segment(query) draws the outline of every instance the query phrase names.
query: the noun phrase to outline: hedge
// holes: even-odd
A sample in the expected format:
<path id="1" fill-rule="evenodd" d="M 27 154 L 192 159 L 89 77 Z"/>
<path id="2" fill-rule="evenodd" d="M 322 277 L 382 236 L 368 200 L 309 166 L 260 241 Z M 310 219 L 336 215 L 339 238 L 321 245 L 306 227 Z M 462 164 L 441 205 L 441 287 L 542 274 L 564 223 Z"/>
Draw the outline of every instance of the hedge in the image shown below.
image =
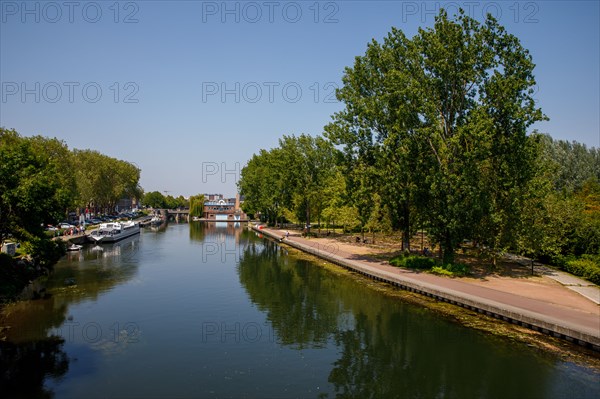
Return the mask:
<path id="1" fill-rule="evenodd" d="M 393 266 L 402 267 L 413 269 L 419 269 L 428 270 L 436 265 L 435 259 L 420 256 L 412 255 L 407 256 L 399 256 L 394 258 L 389 261 Z"/>
<path id="2" fill-rule="evenodd" d="M 581 258 L 583 259 L 571 260 L 567 261 L 564 265 L 564 270 L 570 273 L 584 278 L 594 283 L 595 284 L 600 285 L 600 265 L 596 262 L 590 259 Z"/>

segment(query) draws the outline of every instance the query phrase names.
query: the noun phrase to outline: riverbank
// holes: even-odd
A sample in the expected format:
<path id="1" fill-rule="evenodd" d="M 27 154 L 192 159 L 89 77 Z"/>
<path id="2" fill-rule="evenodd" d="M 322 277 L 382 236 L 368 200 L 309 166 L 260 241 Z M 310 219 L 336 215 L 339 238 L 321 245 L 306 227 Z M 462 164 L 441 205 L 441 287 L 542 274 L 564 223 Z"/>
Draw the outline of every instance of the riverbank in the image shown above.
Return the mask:
<path id="1" fill-rule="evenodd" d="M 374 279 L 411 292 L 419 293 L 435 300 L 451 304 L 459 309 L 472 311 L 527 328 L 533 332 L 546 334 L 599 351 L 600 347 L 600 308 L 597 304 L 575 292 L 567 289 L 557 282 L 546 277 L 517 278 L 513 279 L 505 278 L 448 278 L 396 268 L 376 258 L 362 247 L 354 247 L 323 238 L 304 239 L 298 234 L 292 234 L 282 242 L 284 243 Z M 255 230 L 277 240 L 281 240 L 286 231 L 254 228 Z"/>
<path id="2" fill-rule="evenodd" d="M 25 257 L 18 259 L 4 254 L 0 254 L 0 311 L 5 304 L 17 300 L 35 298 L 42 295 L 45 291 L 44 284 L 40 281 L 50 274 L 52 268 L 37 264 L 29 258 Z"/>

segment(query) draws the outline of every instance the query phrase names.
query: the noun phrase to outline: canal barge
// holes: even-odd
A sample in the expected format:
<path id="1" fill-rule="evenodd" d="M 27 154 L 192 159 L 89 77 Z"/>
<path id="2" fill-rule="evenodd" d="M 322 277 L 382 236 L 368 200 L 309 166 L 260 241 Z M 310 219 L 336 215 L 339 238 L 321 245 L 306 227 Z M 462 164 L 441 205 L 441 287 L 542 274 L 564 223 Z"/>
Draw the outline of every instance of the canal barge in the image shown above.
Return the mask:
<path id="1" fill-rule="evenodd" d="M 107 243 L 116 242 L 136 234 L 140 234 L 140 225 L 132 221 L 122 223 L 118 222 L 106 223 L 101 224 L 99 228 L 91 232 L 89 236 L 95 243 Z"/>

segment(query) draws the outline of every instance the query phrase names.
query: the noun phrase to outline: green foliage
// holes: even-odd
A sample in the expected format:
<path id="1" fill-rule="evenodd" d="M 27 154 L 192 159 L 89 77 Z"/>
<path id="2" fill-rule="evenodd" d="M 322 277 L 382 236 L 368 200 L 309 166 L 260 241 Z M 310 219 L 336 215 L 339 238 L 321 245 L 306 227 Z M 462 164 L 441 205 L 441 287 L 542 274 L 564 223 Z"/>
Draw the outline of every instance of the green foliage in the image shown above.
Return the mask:
<path id="1" fill-rule="evenodd" d="M 583 258 L 574 260 L 570 260 L 565 263 L 564 270 L 577 276 L 582 277 L 594 283 L 595 284 L 600 285 L 600 256 L 597 256 L 595 259 L 591 257 L 587 258 Z"/>
<path id="2" fill-rule="evenodd" d="M 411 269 L 430 270 L 436 265 L 436 261 L 432 258 L 414 255 L 410 255 L 406 256 L 403 255 L 392 258 L 389 262 L 392 266 L 403 267 Z"/>
<path id="3" fill-rule="evenodd" d="M 553 186 L 555 190 L 570 193 L 582 190 L 587 183 L 600 180 L 600 165 L 597 163 L 600 158 L 600 149 L 593 148 L 589 148 L 584 144 L 559 140 L 554 140 L 548 135 L 539 135 L 543 145 L 543 157 L 547 167 L 552 171 L 551 180 Z"/>
<path id="4" fill-rule="evenodd" d="M 158 191 L 149 192 L 144 194 L 143 200 L 143 204 L 150 207 L 157 209 L 162 209 L 167 208 L 166 200 L 163 194 Z"/>
<path id="5" fill-rule="evenodd" d="M 189 201 L 187 200 L 182 196 L 175 197 L 171 195 L 168 195 L 164 197 L 164 208 L 171 209 L 184 208 L 189 207 Z"/>
<path id="6" fill-rule="evenodd" d="M 239 189 L 246 197 L 245 212 L 258 214 L 271 223 L 283 215 L 297 221 L 319 218 L 352 230 L 359 225 L 362 230 L 403 230 L 402 245 L 406 249 L 416 226 L 427 228 L 429 241 L 442 248 L 444 264 L 454 264 L 454 252 L 464 239 L 471 239 L 487 249 L 494 262 L 499 253 L 514 251 L 533 257 L 554 259 L 600 252 L 600 151 L 575 142 L 557 141 L 536 132 L 528 136 L 527 131 L 535 122 L 547 119 L 532 97 L 535 85 L 533 60 L 529 52 L 490 15 L 482 24 L 461 12 L 452 19 L 442 10 L 431 27 L 420 29 L 412 39 L 394 27 L 381 43 L 373 40 L 342 76 L 343 86 L 335 93 L 345 108 L 332 116 L 332 122 L 325 126 L 325 135 L 332 143 L 306 136 L 283 136 L 277 148 L 256 154 L 243 169 Z M 330 145 L 340 146 L 340 153 Z"/>
<path id="7" fill-rule="evenodd" d="M 470 270 L 469 266 L 461 263 L 453 263 L 451 264 L 446 264 L 442 266 L 436 266 L 432 267 L 431 271 L 432 273 L 442 275 L 454 277 L 462 277 L 466 276 L 470 274 Z"/>
<path id="8" fill-rule="evenodd" d="M 0 128 L 0 243 L 9 237 L 22 243 L 19 253 L 27 254 L 34 262 L 19 266 L 5 257 L 0 258 L 0 294 L 5 299 L 17 295 L 25 285 L 45 270 L 49 270 L 66 252 L 66 244 L 61 240 L 53 241 L 50 234 L 44 231 L 44 226 L 63 219 L 67 211 L 78 205 L 84 206 L 93 205 L 112 209 L 121 197 L 138 197 L 142 194 L 138 184 L 140 170 L 132 164 L 111 158 L 94 151 L 70 151 L 63 141 L 38 136 L 22 138 L 16 131 Z"/>
<path id="9" fill-rule="evenodd" d="M 518 243 L 518 247 L 521 252 L 528 256 L 554 259 L 554 263 L 560 262 L 560 256 L 579 256 L 586 253 L 593 254 L 600 252 L 600 185 L 595 177 L 591 177 L 582 182 L 572 185 L 557 186 L 557 173 L 556 168 L 560 166 L 554 158 L 548 147 L 554 145 L 549 137 L 542 135 L 537 135 L 540 145 L 537 162 L 538 168 L 524 201 Z M 576 175 L 580 175 L 584 172 L 571 171 Z M 581 163 L 573 161 L 576 165 Z"/>
<path id="10" fill-rule="evenodd" d="M 30 236 L 43 236 L 43 226 L 50 223 L 54 223 L 62 218 L 66 209 L 71 206 L 76 195 L 75 186 L 72 176 L 72 164 L 70 154 L 65 144 L 55 139 L 46 139 L 41 137 L 23 138 L 14 130 L 0 129 L 0 243 L 10 235 L 18 239 L 24 239 Z"/>
<path id="11" fill-rule="evenodd" d="M 515 37 L 509 34 L 489 15 L 483 25 L 462 13 L 452 20 L 442 9 L 432 28 L 420 29 L 416 37 L 408 38 L 394 27 L 382 43 L 371 41 L 364 56 L 356 58 L 354 66 L 345 70 L 342 87 L 336 94 L 347 107 L 333 116 L 334 121 L 325 127 L 327 136 L 337 144 L 344 145 L 344 159 L 348 170 L 360 170 L 359 176 L 345 173 L 363 224 L 369 218 L 363 207 L 366 194 L 379 193 L 390 206 L 392 221 L 404 231 L 403 246 L 407 246 L 413 227 L 412 218 L 426 221 L 432 239 L 442 246 L 445 261 L 451 263 L 455 249 L 465 237 L 476 237 L 494 250 L 511 245 L 518 221 L 520 199 L 532 173 L 534 156 L 525 131 L 531 124 L 544 118 L 531 96 L 535 84 L 532 58 Z M 374 167 L 379 173 L 370 173 Z"/>
<path id="12" fill-rule="evenodd" d="M 348 231 L 352 231 L 359 226 L 359 218 L 358 211 L 355 207 L 351 206 L 343 206 L 340 208 L 335 210 L 335 212 L 332 217 L 332 218 L 337 224 L 342 226 L 344 232 Z"/>
<path id="13" fill-rule="evenodd" d="M 78 204 L 82 207 L 93 206 L 101 210 L 112 211 L 120 198 L 141 198 L 143 194 L 139 182 L 141 170 L 136 166 L 128 162 L 113 158 L 92 150 L 79 150 L 75 149 L 73 153 L 75 168 L 75 175 L 79 195 Z"/>
<path id="14" fill-rule="evenodd" d="M 190 196 L 189 201 L 189 216 L 192 217 L 202 217 L 203 215 L 204 205 L 205 199 L 204 195 L 200 194 L 195 196 Z"/>
<path id="15" fill-rule="evenodd" d="M 431 268 L 431 273 L 439 275 L 441 275 L 449 277 L 454 277 L 454 273 L 448 270 L 441 266 L 435 266 Z"/>
<path id="16" fill-rule="evenodd" d="M 389 263 L 394 266 L 420 270 L 430 271 L 430 272 L 435 274 L 453 277 L 462 277 L 470 274 L 470 266 L 460 263 L 449 263 L 442 265 L 438 264 L 435 259 L 427 257 L 415 255 L 401 255 L 391 259 Z"/>
<path id="17" fill-rule="evenodd" d="M 253 156 L 242 170 L 238 186 L 241 195 L 245 195 L 244 211 L 249 214 L 261 214 L 265 222 L 272 223 L 282 217 L 286 209 L 292 211 L 294 219 L 302 220 L 309 224 L 313 220 L 318 219 L 327 205 L 327 182 L 336 173 L 335 160 L 336 152 L 331 143 L 321 137 L 314 137 L 303 134 L 298 137 L 294 136 L 283 136 L 279 141 L 279 146 L 268 151 L 263 150 Z"/>
<path id="18" fill-rule="evenodd" d="M 25 253 L 31 256 L 35 264 L 39 265 L 46 268 L 51 268 L 60 258 L 66 254 L 66 243 L 61 240 L 52 240 L 45 237 L 34 237 L 22 244 Z"/>

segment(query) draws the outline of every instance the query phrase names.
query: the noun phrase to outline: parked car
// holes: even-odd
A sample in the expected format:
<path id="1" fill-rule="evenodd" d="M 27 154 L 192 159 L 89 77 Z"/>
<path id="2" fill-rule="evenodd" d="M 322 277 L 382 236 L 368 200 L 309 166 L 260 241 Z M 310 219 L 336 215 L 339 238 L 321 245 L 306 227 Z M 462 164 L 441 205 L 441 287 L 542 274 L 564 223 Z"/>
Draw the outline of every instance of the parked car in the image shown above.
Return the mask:
<path id="1" fill-rule="evenodd" d="M 69 229 L 74 227 L 74 226 L 68 223 L 64 222 L 63 222 L 58 225 L 58 227 L 61 229 Z"/>

